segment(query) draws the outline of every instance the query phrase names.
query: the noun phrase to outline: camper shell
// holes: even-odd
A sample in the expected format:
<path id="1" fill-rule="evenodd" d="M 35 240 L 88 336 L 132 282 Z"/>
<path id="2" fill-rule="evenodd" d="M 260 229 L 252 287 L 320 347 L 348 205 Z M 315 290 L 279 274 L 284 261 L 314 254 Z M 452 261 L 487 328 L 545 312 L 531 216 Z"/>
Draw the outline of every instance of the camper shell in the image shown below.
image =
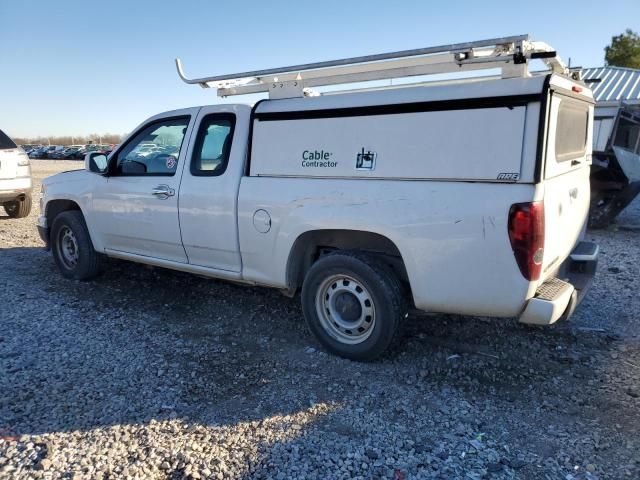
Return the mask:
<path id="1" fill-rule="evenodd" d="M 589 203 L 588 185 L 593 100 L 589 89 L 574 80 L 553 74 L 525 78 L 477 80 L 468 84 L 436 85 L 306 98 L 295 98 L 260 102 L 252 111 L 251 151 L 247 161 L 248 175 L 241 180 L 240 200 L 248 211 L 254 206 L 273 211 L 276 206 L 255 198 L 281 198 L 278 207 L 286 209 L 272 221 L 272 227 L 286 229 L 291 219 L 310 209 L 317 230 L 331 226 L 360 231 L 375 231 L 392 240 L 403 251 L 404 265 L 410 278 L 415 305 L 420 309 L 453 313 L 514 316 L 531 323 L 552 323 L 562 316 L 569 301 L 550 316 L 538 318 L 523 310 L 519 299 L 534 297 L 547 280 L 553 280 L 584 234 Z M 511 205 L 537 200 L 543 204 L 546 224 L 542 273 L 535 282 L 518 276 L 507 233 Z M 568 147 L 577 149 L 571 158 L 557 160 L 556 147 L 565 148 L 556 136 L 561 106 L 577 111 L 579 126 L 574 129 L 572 116 L 565 135 L 574 135 Z M 449 237 L 448 248 L 427 254 L 425 244 L 414 245 L 411 238 L 416 227 L 425 228 L 422 240 L 435 244 Z M 484 281 L 491 270 L 496 274 L 489 276 L 500 296 L 487 296 Z M 276 236 L 267 250 L 283 248 L 282 259 L 291 247 Z M 249 252 L 254 228 L 239 229 Z M 304 159 L 311 152 L 322 152 L 323 161 Z M 277 276 L 286 284 L 285 260 Z M 369 165 L 361 165 L 362 154 L 370 156 Z M 426 261 L 433 266 L 427 270 L 422 267 Z M 595 254 L 595 245 L 589 245 L 590 253 Z M 289 179 L 305 179 L 300 183 Z"/>
<path id="2" fill-rule="evenodd" d="M 145 121 L 107 158 L 95 152 L 86 155 L 86 171 L 55 176 L 44 181 L 43 214 L 38 221 L 41 235 L 50 245 L 63 275 L 84 279 L 96 275 L 98 254 L 249 284 L 275 287 L 292 296 L 300 290 L 304 315 L 312 332 L 328 350 L 349 358 L 370 359 L 380 355 L 390 344 L 409 307 L 430 312 L 519 318 L 521 322 L 547 325 L 570 316 L 590 285 L 597 264 L 598 246 L 583 240 L 588 212 L 594 99 L 589 88 L 567 69 L 549 46 L 521 36 L 189 80 L 177 61 L 179 74 L 186 82 L 217 90 L 222 96 L 268 91 L 270 97 L 251 106 L 239 104 L 213 105 L 166 112 Z M 316 86 L 497 67 L 502 69 L 499 76 L 318 94 Z M 131 157 L 136 147 L 156 138 L 165 127 L 180 137 L 174 152 Z M 534 58 L 544 59 L 551 71 L 537 75 L 528 72 L 528 61 Z M 85 239 L 90 248 L 68 250 L 63 240 L 73 234 Z M 74 254 L 77 267 L 68 267 L 66 254 Z"/>
<path id="3" fill-rule="evenodd" d="M 588 107 L 593 101 L 588 88 L 576 93 L 571 90 L 574 85 L 556 74 L 526 78 L 478 80 L 470 84 L 426 85 L 368 92 L 259 102 L 253 110 L 253 127 L 249 171 L 251 176 L 290 176 L 297 177 L 405 179 L 534 183 L 541 179 L 544 141 L 548 122 L 539 114 L 549 103 L 552 95 L 563 95 L 569 103 L 574 99 Z M 376 161 L 354 169 L 354 152 L 373 155 Z M 303 157 L 317 151 L 323 151 L 330 164 L 305 162 Z"/>

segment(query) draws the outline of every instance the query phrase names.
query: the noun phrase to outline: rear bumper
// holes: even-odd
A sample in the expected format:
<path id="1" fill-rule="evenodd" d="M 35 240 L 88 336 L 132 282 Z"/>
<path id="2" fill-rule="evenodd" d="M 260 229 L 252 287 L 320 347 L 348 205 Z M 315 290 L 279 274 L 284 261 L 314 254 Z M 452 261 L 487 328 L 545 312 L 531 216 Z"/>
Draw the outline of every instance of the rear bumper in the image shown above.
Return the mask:
<path id="1" fill-rule="evenodd" d="M 22 178 L 0 179 L 0 201 L 8 201 L 17 199 L 22 195 L 27 195 L 32 193 L 32 181 L 30 177 L 20 177 Z"/>
<path id="2" fill-rule="evenodd" d="M 590 242 L 580 242 L 559 269 L 557 276 L 544 282 L 538 289 L 534 297 L 528 301 L 524 310 L 519 319 L 523 323 L 541 325 L 550 325 L 561 319 L 570 318 L 578 304 L 582 301 L 593 281 L 597 267 L 597 259 L 599 251 L 598 245 Z"/>

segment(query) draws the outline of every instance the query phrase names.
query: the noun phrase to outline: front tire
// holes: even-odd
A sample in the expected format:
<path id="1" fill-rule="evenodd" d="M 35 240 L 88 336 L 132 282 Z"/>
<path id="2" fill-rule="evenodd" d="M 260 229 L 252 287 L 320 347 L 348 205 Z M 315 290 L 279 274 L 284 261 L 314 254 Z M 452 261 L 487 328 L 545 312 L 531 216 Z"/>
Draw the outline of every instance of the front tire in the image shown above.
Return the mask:
<path id="1" fill-rule="evenodd" d="M 30 214 L 32 206 L 32 200 L 30 195 L 26 195 L 23 199 L 16 200 L 4 203 L 4 208 L 9 217 L 14 218 L 22 218 L 26 217 Z"/>
<path id="2" fill-rule="evenodd" d="M 397 334 L 400 323 L 407 310 L 405 299 L 400 281 L 391 268 L 374 257 L 355 252 L 336 252 L 323 257 L 314 263 L 305 277 L 302 290 L 302 308 L 309 328 L 314 335 L 327 350 L 342 357 L 354 360 L 367 361 L 375 359 L 389 348 Z"/>
<path id="3" fill-rule="evenodd" d="M 54 259 L 62 275 L 67 278 L 77 280 L 88 280 L 99 274 L 101 270 L 100 257 L 94 248 L 81 211 L 74 210 L 63 212 L 56 216 L 52 225 L 50 240 Z"/>

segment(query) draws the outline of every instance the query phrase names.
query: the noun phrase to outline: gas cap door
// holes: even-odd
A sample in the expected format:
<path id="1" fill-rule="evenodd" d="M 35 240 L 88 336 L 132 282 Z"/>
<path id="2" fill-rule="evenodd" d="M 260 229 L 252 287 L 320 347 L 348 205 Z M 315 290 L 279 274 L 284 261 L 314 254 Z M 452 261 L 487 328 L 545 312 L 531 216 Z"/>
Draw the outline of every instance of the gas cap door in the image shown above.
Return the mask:
<path id="1" fill-rule="evenodd" d="M 269 214 L 266 210 L 260 209 L 254 213 L 253 219 L 253 223 L 254 227 L 258 232 L 262 233 L 266 233 L 270 231 L 271 225 L 271 218 Z"/>

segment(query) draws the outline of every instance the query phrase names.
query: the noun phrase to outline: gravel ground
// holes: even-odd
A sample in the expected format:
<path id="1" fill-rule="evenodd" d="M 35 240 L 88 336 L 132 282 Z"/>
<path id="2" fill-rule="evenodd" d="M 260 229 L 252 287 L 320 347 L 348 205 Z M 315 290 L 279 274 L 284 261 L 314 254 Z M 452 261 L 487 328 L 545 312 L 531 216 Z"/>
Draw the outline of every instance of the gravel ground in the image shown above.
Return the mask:
<path id="1" fill-rule="evenodd" d="M 595 285 L 571 321 L 548 328 L 529 328 L 513 321 L 452 316 L 412 316 L 405 322 L 403 347 L 375 363 L 359 364 L 325 354 L 306 331 L 298 301 L 267 289 L 249 288 L 113 260 L 104 275 L 87 284 L 60 277 L 49 254 L 43 250 L 35 228 L 38 204 L 28 219 L 0 218 L 0 478 L 279 478 L 388 478 L 496 478 L 551 479 L 640 478 L 640 296 L 640 231 L 630 227 L 587 233 L 601 245 L 601 262 Z M 33 161 L 37 192 L 40 179 L 57 171 L 80 167 L 78 162 Z M 640 225 L 640 198 L 619 220 L 624 225 Z"/>

